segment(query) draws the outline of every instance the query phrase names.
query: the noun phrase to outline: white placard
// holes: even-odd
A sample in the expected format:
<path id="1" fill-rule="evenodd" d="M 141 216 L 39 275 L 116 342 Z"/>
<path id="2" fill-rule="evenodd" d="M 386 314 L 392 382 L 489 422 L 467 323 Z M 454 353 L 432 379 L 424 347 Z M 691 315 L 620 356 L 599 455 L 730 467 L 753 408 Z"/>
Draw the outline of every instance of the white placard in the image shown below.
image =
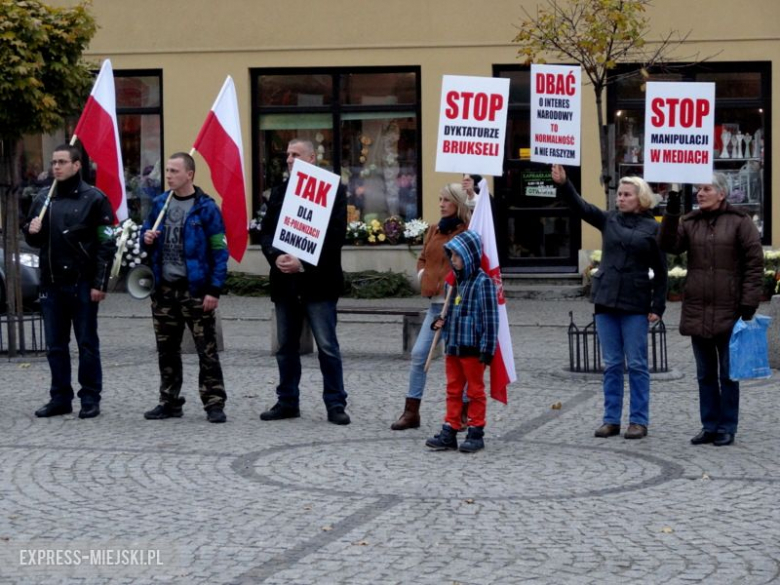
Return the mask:
<path id="1" fill-rule="evenodd" d="M 580 166 L 581 124 L 581 70 L 580 66 L 531 65 L 531 161 L 536 162 Z"/>
<path id="2" fill-rule="evenodd" d="M 325 238 L 341 177 L 335 174 L 296 158 L 291 172 L 272 246 L 308 263 L 317 265 Z"/>
<path id="3" fill-rule="evenodd" d="M 510 79 L 443 75 L 436 166 L 436 172 L 454 172 L 498 176 L 503 175 L 504 149 Z"/>
<path id="4" fill-rule="evenodd" d="M 715 97 L 715 84 L 708 82 L 647 82 L 646 95 L 644 165 L 644 177 L 647 181 L 677 183 L 708 183 L 712 182 Z"/>

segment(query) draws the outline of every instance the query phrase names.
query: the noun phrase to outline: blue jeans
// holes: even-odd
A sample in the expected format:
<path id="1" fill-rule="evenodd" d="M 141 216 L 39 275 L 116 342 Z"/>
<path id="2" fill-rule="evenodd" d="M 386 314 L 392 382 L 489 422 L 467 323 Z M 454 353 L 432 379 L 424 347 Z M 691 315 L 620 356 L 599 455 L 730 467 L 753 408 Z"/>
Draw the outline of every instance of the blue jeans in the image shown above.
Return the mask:
<path id="1" fill-rule="evenodd" d="M 431 325 L 440 314 L 443 308 L 443 303 L 432 303 L 421 326 L 421 328 L 411 353 L 411 362 L 409 378 L 409 389 L 407 395 L 408 398 L 421 399 L 423 395 L 427 378 L 427 373 L 423 370 L 434 339 L 435 333 L 431 328 Z"/>
<path id="2" fill-rule="evenodd" d="M 703 429 L 708 432 L 727 433 L 733 434 L 737 432 L 739 404 L 739 383 L 729 379 L 729 347 L 730 333 L 711 338 L 692 336 L 692 346 L 696 364 L 700 403 L 700 413 Z"/>
<path id="3" fill-rule="evenodd" d="M 323 379 L 323 399 L 328 410 L 346 406 L 347 393 L 344 389 L 342 363 L 339 345 L 336 334 L 337 317 L 336 312 L 337 301 L 306 301 L 298 299 L 275 303 L 278 342 L 279 346 L 276 356 L 280 377 L 277 393 L 279 404 L 289 407 L 298 407 L 299 399 L 299 386 L 301 378 L 300 339 L 304 316 L 308 319 L 318 350 L 318 357 Z"/>
<path id="4" fill-rule="evenodd" d="M 621 425 L 624 388 L 624 363 L 628 366 L 630 397 L 630 411 L 629 422 L 648 426 L 649 416 L 650 382 L 647 355 L 648 318 L 646 314 L 625 314 L 604 313 L 596 315 L 596 325 L 605 366 L 603 382 L 604 398 L 604 423 Z"/>
<path id="5" fill-rule="evenodd" d="M 48 360 L 51 373 L 51 383 L 50 390 L 51 402 L 57 404 L 71 404 L 74 394 L 71 382 L 71 363 L 69 349 L 71 326 L 74 332 L 79 352 L 78 379 L 81 389 L 77 392 L 83 406 L 100 403 L 100 395 L 102 388 L 102 373 L 97 325 L 98 304 L 90 299 L 91 283 L 87 281 L 80 281 L 75 284 L 58 284 L 42 285 L 40 294 L 41 310 L 43 316 Z"/>

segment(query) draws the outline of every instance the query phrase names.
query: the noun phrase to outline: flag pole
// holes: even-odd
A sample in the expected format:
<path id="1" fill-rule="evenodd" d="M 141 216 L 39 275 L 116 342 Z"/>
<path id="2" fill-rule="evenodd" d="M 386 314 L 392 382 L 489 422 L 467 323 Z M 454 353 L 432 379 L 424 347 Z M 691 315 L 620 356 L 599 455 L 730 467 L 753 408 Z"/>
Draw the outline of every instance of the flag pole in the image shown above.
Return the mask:
<path id="1" fill-rule="evenodd" d="M 53 181 L 42 208 L 37 218 L 42 221 L 43 218 L 47 209 L 50 204 L 53 193 L 57 183 L 56 177 Z M 70 142 L 70 146 L 74 146 L 78 138 L 74 133 Z"/>
<path id="2" fill-rule="evenodd" d="M 175 190 L 171 190 L 166 200 L 164 205 L 155 222 L 150 231 L 156 231 L 161 223 L 168 208 L 172 197 L 173 197 L 174 191 Z M 194 147 L 189 151 L 189 156 L 193 156 L 196 151 Z"/>
<path id="3" fill-rule="evenodd" d="M 434 337 L 424 368 L 424 372 L 427 372 L 432 361 L 437 344 L 441 335 L 441 328 L 436 330 Z M 451 297 L 453 292 L 457 285 L 450 286 L 446 296 L 444 306 L 440 318 L 446 318 Z"/>

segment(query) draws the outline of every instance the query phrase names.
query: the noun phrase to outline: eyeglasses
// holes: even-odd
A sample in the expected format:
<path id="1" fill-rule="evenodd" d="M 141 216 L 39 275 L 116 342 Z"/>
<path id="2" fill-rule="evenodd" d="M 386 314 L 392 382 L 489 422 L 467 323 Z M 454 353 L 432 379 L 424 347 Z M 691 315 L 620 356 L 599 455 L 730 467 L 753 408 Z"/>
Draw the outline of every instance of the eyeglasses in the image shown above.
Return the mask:
<path id="1" fill-rule="evenodd" d="M 64 166 L 64 165 L 72 163 L 73 161 L 66 159 L 57 159 L 51 161 L 51 166 Z"/>

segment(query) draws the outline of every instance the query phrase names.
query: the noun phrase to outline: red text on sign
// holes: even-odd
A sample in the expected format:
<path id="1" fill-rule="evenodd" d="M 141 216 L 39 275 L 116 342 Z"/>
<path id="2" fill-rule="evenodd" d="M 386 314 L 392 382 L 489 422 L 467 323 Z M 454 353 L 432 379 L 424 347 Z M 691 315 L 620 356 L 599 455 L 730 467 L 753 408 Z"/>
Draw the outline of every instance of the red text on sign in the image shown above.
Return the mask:
<path id="1" fill-rule="evenodd" d="M 701 129 L 704 117 L 708 116 L 710 112 L 710 101 L 705 99 L 675 98 L 654 98 L 651 103 L 651 124 L 655 127 L 666 126 L 670 127 L 681 126 L 685 128 L 695 127 Z"/>
<path id="2" fill-rule="evenodd" d="M 504 102 L 502 94 L 494 94 L 467 92 L 449 91 L 446 96 L 446 103 L 445 116 L 450 119 L 454 119 L 459 118 L 464 120 L 473 119 L 480 121 L 488 120 L 494 122 L 497 112 L 502 109 Z"/>
<path id="3" fill-rule="evenodd" d="M 536 75 L 536 92 L 539 94 L 574 95 L 576 91 L 576 78 L 572 72 L 566 75 L 549 73 Z"/>
<path id="4" fill-rule="evenodd" d="M 327 207 L 327 194 L 332 185 L 322 181 L 318 181 L 315 177 L 299 172 L 295 189 L 295 195 L 308 200 L 323 207 Z"/>

